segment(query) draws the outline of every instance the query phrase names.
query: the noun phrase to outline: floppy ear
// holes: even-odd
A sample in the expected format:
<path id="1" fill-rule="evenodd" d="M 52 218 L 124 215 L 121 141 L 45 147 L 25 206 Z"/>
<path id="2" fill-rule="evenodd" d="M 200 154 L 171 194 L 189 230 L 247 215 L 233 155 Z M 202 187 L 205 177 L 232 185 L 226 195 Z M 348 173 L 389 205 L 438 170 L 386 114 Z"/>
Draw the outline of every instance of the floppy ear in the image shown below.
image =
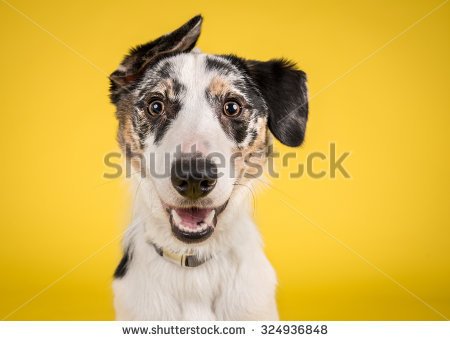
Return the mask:
<path id="1" fill-rule="evenodd" d="M 179 53 L 188 52 L 193 49 L 200 35 L 202 19 L 200 15 L 194 17 L 176 30 L 144 45 L 140 45 L 131 49 L 129 53 L 124 59 L 117 70 L 113 72 L 110 76 L 111 85 L 110 89 L 112 102 L 115 103 L 119 98 L 124 87 L 129 85 L 139 78 L 150 65 L 165 57 Z"/>
<path id="2" fill-rule="evenodd" d="M 289 61 L 282 59 L 276 59 L 265 62 L 253 61 L 247 61 L 247 65 L 251 76 L 256 83 L 267 105 L 269 114 L 268 121 L 268 125 L 271 132 L 279 141 L 288 146 L 292 147 L 301 145 L 304 139 L 308 114 L 308 100 L 306 82 L 306 75 L 303 71 L 297 70 L 295 64 Z"/>

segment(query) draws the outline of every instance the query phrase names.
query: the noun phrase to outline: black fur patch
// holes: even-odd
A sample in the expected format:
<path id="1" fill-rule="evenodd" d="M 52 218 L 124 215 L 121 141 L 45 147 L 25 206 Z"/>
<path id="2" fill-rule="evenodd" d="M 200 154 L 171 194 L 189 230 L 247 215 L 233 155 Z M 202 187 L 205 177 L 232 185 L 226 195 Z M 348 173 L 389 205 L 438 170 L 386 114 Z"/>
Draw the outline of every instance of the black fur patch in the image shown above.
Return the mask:
<path id="1" fill-rule="evenodd" d="M 250 140 L 249 145 L 252 146 L 258 135 L 258 133 L 256 129 L 252 129 L 252 131 L 251 129 L 249 133 L 250 137 Z"/>
<path id="2" fill-rule="evenodd" d="M 222 60 L 218 58 L 212 58 L 208 56 L 207 55 L 206 62 L 206 70 L 209 71 L 216 71 L 222 74 L 223 75 L 227 75 L 232 72 L 236 70 L 231 63 L 227 62 L 226 60 Z"/>
<path id="3" fill-rule="evenodd" d="M 119 279 L 119 278 L 123 278 L 126 274 L 130 263 L 132 259 L 132 254 L 130 250 L 128 249 L 124 254 L 116 269 L 114 273 L 114 278 Z"/>
<path id="4" fill-rule="evenodd" d="M 172 121 L 175 120 L 181 107 L 180 103 L 177 101 L 168 104 L 167 113 L 157 118 L 150 121 L 150 130 L 154 135 L 154 143 L 158 145 L 168 130 Z"/>
<path id="5" fill-rule="evenodd" d="M 306 74 L 302 71 L 296 69 L 294 63 L 282 59 L 265 62 L 251 61 L 247 62 L 250 73 L 258 87 L 264 98 L 269 110 L 268 125 L 273 135 L 282 143 L 289 146 L 300 146 L 304 139 L 308 114 L 308 101 L 306 83 Z"/>
<path id="6" fill-rule="evenodd" d="M 173 67 L 169 60 L 164 62 L 160 62 L 163 64 L 160 66 L 159 66 L 155 73 L 162 79 L 166 79 L 170 78 L 173 72 Z"/>

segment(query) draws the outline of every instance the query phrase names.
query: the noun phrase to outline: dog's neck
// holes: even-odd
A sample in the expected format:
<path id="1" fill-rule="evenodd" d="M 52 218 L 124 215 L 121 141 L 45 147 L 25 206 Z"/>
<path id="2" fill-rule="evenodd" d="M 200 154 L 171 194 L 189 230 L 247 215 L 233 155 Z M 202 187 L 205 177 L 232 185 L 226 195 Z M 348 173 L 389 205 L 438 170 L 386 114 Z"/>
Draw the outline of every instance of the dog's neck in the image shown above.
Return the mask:
<path id="1" fill-rule="evenodd" d="M 239 237 L 245 230 L 249 230 L 248 235 L 255 235 L 255 240 L 259 242 L 259 234 L 255 229 L 250 208 L 251 199 L 249 192 L 239 188 L 233 193 L 225 210 L 219 217 L 213 235 L 207 240 L 201 243 L 186 244 L 176 239 L 172 234 L 169 220 L 154 189 L 138 183 L 134 190 L 135 198 L 132 209 L 132 222 L 127 232 L 125 244 L 145 243 L 147 247 L 147 252 L 162 254 L 181 262 L 186 260 L 186 256 L 194 257 L 189 260 L 194 264 L 208 260 L 214 257 L 219 253 L 223 253 L 247 241 Z"/>

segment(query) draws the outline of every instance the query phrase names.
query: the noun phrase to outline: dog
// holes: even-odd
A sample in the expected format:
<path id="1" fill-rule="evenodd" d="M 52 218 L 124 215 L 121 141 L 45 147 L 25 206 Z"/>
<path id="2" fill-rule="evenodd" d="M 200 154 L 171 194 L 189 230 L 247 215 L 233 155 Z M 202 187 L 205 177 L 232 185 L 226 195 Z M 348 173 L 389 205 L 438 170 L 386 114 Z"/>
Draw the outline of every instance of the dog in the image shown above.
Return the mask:
<path id="1" fill-rule="evenodd" d="M 263 252 L 261 237 L 252 219 L 250 207 L 252 187 L 259 177 L 254 171 L 263 167 L 270 155 L 269 147 L 273 136 L 283 144 L 292 147 L 301 145 L 304 139 L 308 113 L 306 74 L 286 59 L 275 59 L 264 62 L 240 58 L 234 55 L 213 55 L 201 53 L 195 46 L 200 34 L 203 18 L 199 15 L 172 32 L 146 44 L 133 48 L 110 77 L 110 99 L 115 106 L 118 123 L 118 141 L 133 171 L 132 181 L 135 196 L 132 219 L 123 239 L 123 256 L 114 274 L 113 287 L 116 316 L 117 320 L 275 320 L 279 318 L 275 297 L 277 280 L 274 270 Z"/>

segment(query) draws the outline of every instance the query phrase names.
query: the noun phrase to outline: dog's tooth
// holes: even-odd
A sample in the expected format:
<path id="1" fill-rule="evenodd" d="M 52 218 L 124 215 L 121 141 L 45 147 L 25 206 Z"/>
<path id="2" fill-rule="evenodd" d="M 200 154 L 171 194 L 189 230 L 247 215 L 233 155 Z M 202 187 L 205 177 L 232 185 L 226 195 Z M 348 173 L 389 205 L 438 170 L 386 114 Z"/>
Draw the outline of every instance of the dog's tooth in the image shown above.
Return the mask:
<path id="1" fill-rule="evenodd" d="M 216 212 L 215 211 L 213 208 L 204 221 L 207 225 L 211 225 L 213 222 L 214 217 Z"/>
<path id="2" fill-rule="evenodd" d="M 201 232 L 203 229 L 203 223 L 199 223 L 199 225 L 198 223 L 195 229 L 194 232 Z"/>
<path id="3" fill-rule="evenodd" d="M 173 220 L 176 225 L 180 225 L 180 224 L 182 220 L 181 218 L 173 208 L 171 212 Z"/>

